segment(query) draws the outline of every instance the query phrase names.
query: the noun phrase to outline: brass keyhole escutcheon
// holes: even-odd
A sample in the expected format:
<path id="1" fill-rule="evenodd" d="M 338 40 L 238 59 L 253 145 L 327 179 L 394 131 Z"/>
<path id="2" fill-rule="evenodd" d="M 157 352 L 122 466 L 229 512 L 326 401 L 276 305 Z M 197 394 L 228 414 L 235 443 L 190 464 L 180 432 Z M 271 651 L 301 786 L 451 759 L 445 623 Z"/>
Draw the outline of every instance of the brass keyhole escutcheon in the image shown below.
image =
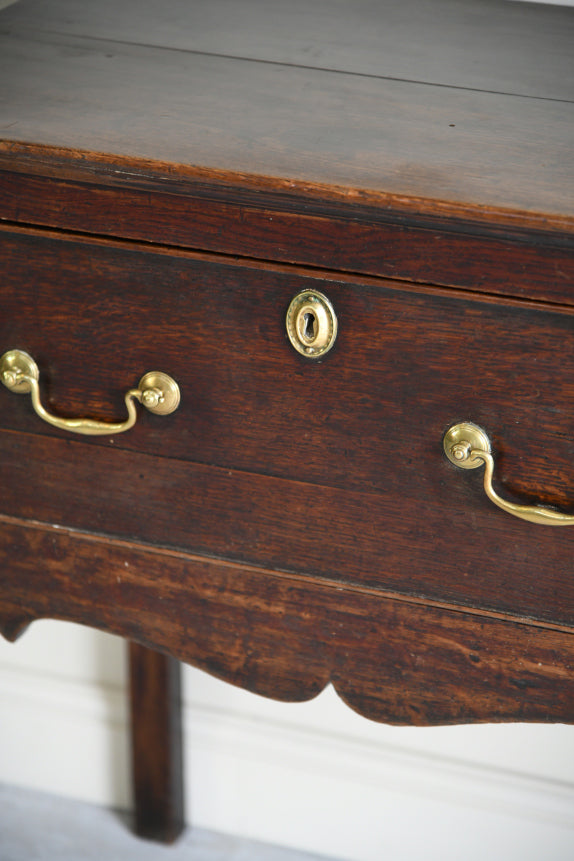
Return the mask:
<path id="1" fill-rule="evenodd" d="M 324 355 L 333 347 L 337 334 L 337 319 L 332 305 L 325 295 L 316 290 L 305 290 L 294 297 L 287 312 L 286 325 L 288 336 L 294 348 L 300 353 L 308 358 L 318 358 Z"/>

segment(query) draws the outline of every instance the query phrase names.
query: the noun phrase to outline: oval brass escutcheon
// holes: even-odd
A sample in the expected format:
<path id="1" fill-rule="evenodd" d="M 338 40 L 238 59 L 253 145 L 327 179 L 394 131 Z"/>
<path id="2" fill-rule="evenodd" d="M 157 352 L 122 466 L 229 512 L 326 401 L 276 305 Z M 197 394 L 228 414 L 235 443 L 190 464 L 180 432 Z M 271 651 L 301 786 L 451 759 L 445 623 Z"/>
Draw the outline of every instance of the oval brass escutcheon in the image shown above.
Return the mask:
<path id="1" fill-rule="evenodd" d="M 294 297 L 287 312 L 286 325 L 288 336 L 294 348 L 307 358 L 318 358 L 324 355 L 333 347 L 337 334 L 337 320 L 333 307 L 327 297 L 318 291 L 312 290 L 305 290 Z"/>

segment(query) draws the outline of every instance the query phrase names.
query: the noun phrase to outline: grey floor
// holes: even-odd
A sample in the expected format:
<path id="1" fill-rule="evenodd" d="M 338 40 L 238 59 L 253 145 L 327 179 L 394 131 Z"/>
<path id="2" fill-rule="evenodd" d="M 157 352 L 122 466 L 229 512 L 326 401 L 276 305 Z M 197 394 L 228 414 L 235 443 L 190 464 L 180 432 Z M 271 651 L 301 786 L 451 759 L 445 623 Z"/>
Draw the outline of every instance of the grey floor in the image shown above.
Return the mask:
<path id="1" fill-rule="evenodd" d="M 37 792 L 0 784 L 0 861 L 327 861 L 324 857 L 294 851 L 198 829 L 188 829 L 172 847 L 166 847 L 140 840 L 130 832 L 127 816 L 117 812 Z"/>

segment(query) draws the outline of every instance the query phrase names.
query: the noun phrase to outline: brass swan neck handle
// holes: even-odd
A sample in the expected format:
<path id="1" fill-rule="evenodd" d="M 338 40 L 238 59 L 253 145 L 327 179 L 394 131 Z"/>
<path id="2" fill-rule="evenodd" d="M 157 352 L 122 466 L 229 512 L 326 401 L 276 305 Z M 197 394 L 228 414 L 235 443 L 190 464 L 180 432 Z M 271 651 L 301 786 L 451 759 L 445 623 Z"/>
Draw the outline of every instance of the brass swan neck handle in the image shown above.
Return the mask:
<path id="1" fill-rule="evenodd" d="M 574 525 L 574 515 L 567 515 L 549 508 L 536 505 L 531 506 L 512 503 L 499 496 L 492 486 L 494 467 L 494 460 L 491 453 L 490 441 L 486 433 L 478 426 L 469 422 L 464 422 L 452 426 L 446 433 L 443 440 L 444 451 L 450 461 L 457 466 L 464 469 L 474 469 L 484 464 L 484 490 L 489 499 L 501 509 L 521 519 L 541 525 L 558 526 Z"/>
<path id="2" fill-rule="evenodd" d="M 0 377 L 5 386 L 15 393 L 30 393 L 33 408 L 38 416 L 47 423 L 60 429 L 84 435 L 108 435 L 122 433 L 133 427 L 138 417 L 134 401 L 139 401 L 151 412 L 162 415 L 169 414 L 177 409 L 180 399 L 180 392 L 177 383 L 169 376 L 161 372 L 150 372 L 144 375 L 135 389 L 131 389 L 124 395 L 128 416 L 123 422 L 108 422 L 85 418 L 63 418 L 48 412 L 41 402 L 39 384 L 39 372 L 37 364 L 29 354 L 20 350 L 11 350 L 0 357 Z"/>

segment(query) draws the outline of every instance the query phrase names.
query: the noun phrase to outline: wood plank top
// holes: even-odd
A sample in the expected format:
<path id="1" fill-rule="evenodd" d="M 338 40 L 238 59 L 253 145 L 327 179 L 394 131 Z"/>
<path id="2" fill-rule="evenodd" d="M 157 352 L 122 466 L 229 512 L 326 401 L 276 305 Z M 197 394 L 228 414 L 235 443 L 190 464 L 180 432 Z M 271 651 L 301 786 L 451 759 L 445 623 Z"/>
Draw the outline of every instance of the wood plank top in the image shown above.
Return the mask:
<path id="1" fill-rule="evenodd" d="M 36 0 L 22 0 L 0 12 L 0 79 L 6 84 L 0 106 L 0 138 L 5 149 L 18 142 L 164 164 L 180 169 L 211 170 L 331 189 L 351 200 L 358 196 L 407 198 L 424 210 L 440 204 L 476 213 L 494 210 L 518 212 L 574 230 L 574 105 L 572 101 L 574 10 L 504 2 L 416 0 L 401 4 L 374 3 L 300 2 L 184 2 L 114 4 L 105 0 L 95 6 L 67 0 L 44 4 Z"/>
<path id="2" fill-rule="evenodd" d="M 269 0 L 172 0 L 159 4 L 154 0 L 118 3 L 114 0 L 99 0 L 91 5 L 73 0 L 51 0 L 48 13 L 44 0 L 21 0 L 12 7 L 6 21 L 11 28 L 42 31 L 297 66 L 366 75 L 554 99 L 573 100 L 574 18 L 571 9 L 501 0 L 404 0 L 400 3 L 375 0 L 292 0 L 288 3 Z"/>

